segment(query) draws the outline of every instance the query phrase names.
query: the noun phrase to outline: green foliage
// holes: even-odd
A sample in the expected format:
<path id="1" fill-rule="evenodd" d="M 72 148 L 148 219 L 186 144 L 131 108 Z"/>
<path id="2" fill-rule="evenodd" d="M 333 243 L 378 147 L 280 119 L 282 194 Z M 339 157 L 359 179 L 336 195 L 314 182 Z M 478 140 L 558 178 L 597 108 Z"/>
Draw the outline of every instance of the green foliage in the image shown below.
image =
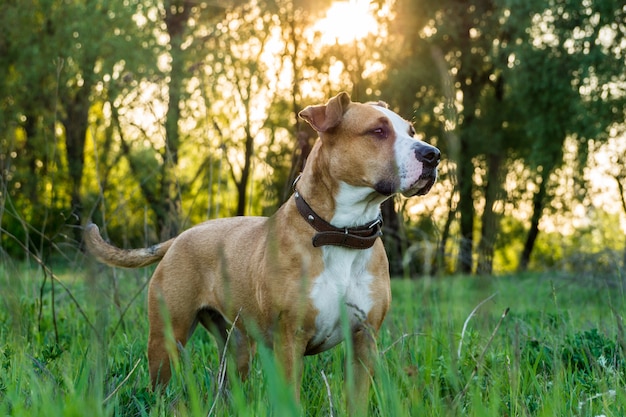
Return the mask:
<path id="1" fill-rule="evenodd" d="M 582 167 L 586 162 L 589 142 L 602 142 L 619 117 L 624 117 L 624 93 L 609 86 L 624 82 L 623 64 L 623 40 L 626 35 L 623 7 L 614 2 L 590 1 L 584 4 L 559 1 L 493 1 L 471 2 L 421 0 L 396 2 L 397 17 L 390 26 L 390 54 L 389 76 L 383 83 L 383 89 L 392 95 L 391 104 L 403 108 L 416 108 L 417 129 L 439 146 L 456 167 L 456 212 L 460 216 L 459 263 L 472 272 L 471 259 L 478 258 L 479 270 L 494 259 L 493 244 L 500 239 L 499 213 L 491 211 L 506 201 L 504 178 L 513 165 L 509 162 L 521 157 L 546 186 L 552 172 L 565 163 L 579 173 L 584 170 L 563 159 L 564 144 L 569 137 L 578 142 L 577 162 Z M 543 216 L 543 210 L 561 189 L 563 185 L 547 187 L 537 194 L 537 204 L 533 207 L 537 220 Z M 476 233 L 477 205 L 485 201 L 480 221 L 483 227 Z M 538 221 L 532 223 L 529 235 L 537 231 Z M 531 251 L 535 240 L 527 239 L 527 246 Z M 478 245 L 472 244 L 477 234 L 481 236 Z M 477 257 L 472 254 L 473 246 L 477 249 Z M 583 175 L 574 174 L 579 182 Z"/>
<path id="2" fill-rule="evenodd" d="M 302 130 L 296 114 L 306 105 L 326 99 L 339 90 L 350 90 L 355 100 L 383 99 L 414 123 L 420 135 L 443 149 L 444 172 L 433 197 L 449 208 L 453 225 L 446 230 L 445 267 L 452 272 L 457 266 L 451 256 L 476 249 L 465 258 L 489 264 L 484 271 L 515 271 L 530 226 L 500 209 L 507 205 L 521 206 L 541 216 L 559 217 L 570 209 L 558 167 L 572 169 L 573 199 L 584 200 L 588 191 L 583 182 L 590 142 L 601 143 L 611 130 L 619 132 L 624 119 L 623 66 L 624 8 L 614 1 L 590 0 L 583 4 L 557 0 L 506 0 L 463 3 L 455 0 L 395 1 L 388 14 L 384 2 L 374 1 L 370 6 L 382 25 L 381 31 L 349 44 L 324 45 L 309 31 L 331 1 L 205 2 L 118 0 L 104 3 L 87 0 L 10 0 L 0 3 L 0 191 L 0 254 L 22 259 L 30 255 L 72 258 L 81 245 L 80 225 L 92 220 L 103 226 L 110 239 L 124 246 L 143 246 L 210 218 L 242 214 L 271 214 L 290 194 L 290 184 L 299 168 L 297 153 Z M 592 237 L 593 254 L 623 246 L 614 230 L 599 237 L 584 227 L 578 238 L 565 239 L 571 247 L 558 246 L 555 235 L 540 238 L 531 268 L 567 264 L 567 269 L 577 269 L 572 259 Z M 405 229 L 405 263 L 411 273 L 428 272 L 432 247 L 447 214 L 436 213 L 431 220 L 425 216 Z M 525 171 L 519 192 L 504 193 L 506 177 L 521 164 Z M 577 145 L 573 160 L 563 160 L 566 138 Z M 602 266 L 610 272 L 612 264 L 601 257 Z M 460 249 L 452 248 L 474 240 Z"/>
<path id="3" fill-rule="evenodd" d="M 594 328 L 587 331 L 581 332 L 567 338 L 566 343 L 562 350 L 563 361 L 573 370 L 584 374 L 588 376 L 593 374 L 596 367 L 603 371 L 615 371 L 624 366 L 624 360 L 614 340 L 609 339 L 598 331 L 598 329 Z"/>
<path id="4" fill-rule="evenodd" d="M 370 397 L 370 415 L 541 416 L 564 415 L 589 416 L 621 416 L 626 410 L 625 393 L 626 369 L 618 314 L 626 305 L 623 289 L 616 291 L 563 276 L 527 274 L 488 279 L 464 277 L 393 281 L 393 306 L 379 336 L 379 359 Z M 175 368 L 174 379 L 162 395 L 149 392 L 146 357 L 147 317 L 143 300 L 147 273 L 104 269 L 57 269 L 58 277 L 77 300 L 76 305 L 56 282 L 53 301 L 50 280 L 44 285 L 41 299 L 42 271 L 24 266 L 4 269 L 0 277 L 3 294 L 0 325 L 0 414 L 17 416 L 38 415 L 54 416 L 93 415 L 198 416 L 215 415 L 219 416 L 294 415 L 313 416 L 330 414 L 346 416 L 344 387 L 344 347 L 305 359 L 301 406 L 296 406 L 289 395 L 291 388 L 279 376 L 272 352 L 261 346 L 246 383 L 237 380 L 231 363 L 227 368 L 230 377 L 227 392 L 218 392 L 219 351 L 207 333 L 199 330 L 189 342 Z M 491 300 L 476 308 L 481 301 L 496 294 Z M 511 310 L 505 318 L 500 318 L 507 307 Z M 328 381 L 329 396 L 321 371 Z"/>
<path id="5" fill-rule="evenodd" d="M 624 244 L 623 237 L 620 233 L 616 233 L 615 226 L 619 222 L 617 214 L 610 214 L 600 210 L 593 210 L 585 220 L 589 221 L 587 225 L 580 227 L 567 234 L 557 231 L 545 232 L 538 238 L 531 268 L 538 270 L 547 268 L 564 270 L 575 275 L 585 277 L 605 278 L 612 282 L 616 271 L 623 270 L 623 256 Z"/>

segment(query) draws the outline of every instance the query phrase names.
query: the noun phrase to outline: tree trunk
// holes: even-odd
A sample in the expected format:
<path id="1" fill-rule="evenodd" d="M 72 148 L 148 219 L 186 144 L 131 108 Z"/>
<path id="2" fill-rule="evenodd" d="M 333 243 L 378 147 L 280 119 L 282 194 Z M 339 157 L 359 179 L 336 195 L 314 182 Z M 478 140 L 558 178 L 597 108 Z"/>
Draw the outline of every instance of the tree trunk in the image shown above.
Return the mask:
<path id="1" fill-rule="evenodd" d="M 460 127 L 459 142 L 459 152 L 457 166 L 457 178 L 459 193 L 458 209 L 460 217 L 460 238 L 457 265 L 458 272 L 465 274 L 473 273 L 474 218 L 475 212 L 473 179 L 474 171 L 473 158 L 476 154 L 476 112 L 485 76 L 482 69 L 473 65 L 474 53 L 470 33 L 474 24 L 468 14 L 463 20 L 462 25 L 458 28 L 459 34 L 459 47 L 461 54 L 461 62 L 456 78 L 460 82 L 463 95 L 462 123 Z"/>
<path id="2" fill-rule="evenodd" d="M 623 211 L 625 215 L 626 213 L 626 195 L 624 186 L 622 183 L 622 179 L 626 177 L 626 176 L 617 175 L 614 177 L 617 183 L 618 188 Z M 625 272 L 626 270 L 626 242 L 625 244 L 623 256 L 622 268 Z M 622 169 L 625 173 L 626 169 Z"/>
<path id="3" fill-rule="evenodd" d="M 41 145 L 37 136 L 37 116 L 34 114 L 29 114 L 25 117 L 26 121 L 22 126 L 26 132 L 22 158 L 24 158 L 31 174 L 29 181 L 25 181 L 22 188 L 24 192 L 28 197 L 32 207 L 37 207 L 41 206 L 40 197 L 40 177 L 44 179 L 44 175 L 36 175 L 37 171 L 37 161 L 41 154 L 43 160 L 47 160 L 48 156 L 44 153 L 48 150 Z M 44 164 L 44 169 L 47 169 L 47 164 Z"/>
<path id="4" fill-rule="evenodd" d="M 240 181 L 236 182 L 238 193 L 238 202 L 236 216 L 244 216 L 247 203 L 248 184 L 250 180 L 252 158 L 254 150 L 254 138 L 249 131 L 249 127 L 247 129 L 245 145 L 244 163 L 242 170 Z"/>
<path id="5" fill-rule="evenodd" d="M 66 154 L 70 184 L 70 195 L 71 203 L 70 214 L 67 219 L 69 225 L 73 230 L 72 234 L 76 242 L 82 242 L 82 230 L 80 226 L 82 217 L 82 202 L 81 187 L 84 168 L 85 144 L 88 121 L 90 86 L 86 82 L 77 92 L 70 102 L 65 104 L 66 117 L 62 120 L 65 130 L 66 144 Z"/>
<path id="6" fill-rule="evenodd" d="M 446 246 L 450 235 L 450 231 L 452 223 L 453 222 L 457 212 L 455 207 L 453 207 L 454 203 L 454 197 L 456 193 L 456 187 L 451 194 L 448 205 L 448 214 L 441 234 L 441 238 L 438 247 L 434 265 L 432 271 L 432 275 L 435 275 L 446 272 Z"/>
<path id="7" fill-rule="evenodd" d="M 282 204 L 289 199 L 293 191 L 293 183 L 301 172 L 312 148 L 314 143 L 318 136 L 317 132 L 307 123 L 300 120 L 298 115 L 302 108 L 300 101 L 302 99 L 299 82 L 293 82 L 291 88 L 291 109 L 294 119 L 293 131 L 295 134 L 296 143 L 292 155 L 291 168 L 287 182 L 283 187 Z M 299 57 L 301 45 L 306 45 L 306 42 L 302 35 L 302 31 L 298 29 L 298 22 L 293 9 L 290 8 L 287 18 L 288 33 L 287 42 L 292 46 L 285 49 L 289 51 L 289 60 L 294 79 L 298 80 L 302 78 L 301 61 Z"/>
<path id="8" fill-rule="evenodd" d="M 466 274 L 471 274 L 473 269 L 473 240 L 474 218 L 473 183 L 473 175 L 474 169 L 467 138 L 467 134 L 462 133 L 460 136 L 460 152 L 457 170 L 458 175 L 459 197 L 458 209 L 460 217 L 460 234 L 459 251 L 457 263 L 457 268 L 458 272 Z"/>
<path id="9" fill-rule="evenodd" d="M 531 220 L 531 224 L 524 246 L 520 259 L 518 270 L 523 271 L 527 270 L 530 259 L 539 231 L 538 226 L 543 213 L 544 203 L 544 198 L 546 194 L 546 184 L 548 175 L 544 167 L 542 173 L 538 191 L 533 195 L 533 210 Z"/>
<path id="10" fill-rule="evenodd" d="M 181 1 L 172 0 L 165 3 L 165 23 L 169 37 L 171 62 L 171 69 L 169 74 L 168 93 L 169 98 L 165 124 L 166 144 L 164 152 L 159 196 L 160 202 L 156 212 L 157 222 L 157 233 L 162 241 L 176 235 L 180 232 L 180 214 L 181 206 L 180 195 L 177 188 L 174 173 L 178 163 L 180 140 L 179 124 L 180 118 L 180 105 L 182 100 L 185 71 L 184 53 L 182 48 L 185 32 L 193 3 L 187 0 Z"/>
<path id="11" fill-rule="evenodd" d="M 487 176 L 485 188 L 485 206 L 481 223 L 481 238 L 478 247 L 478 252 L 477 273 L 480 275 L 491 275 L 493 271 L 493 262 L 494 248 L 498 230 L 499 214 L 494 210 L 494 206 L 501 197 L 502 190 L 501 183 L 501 177 L 503 158 L 501 155 L 491 154 L 487 156 Z"/>

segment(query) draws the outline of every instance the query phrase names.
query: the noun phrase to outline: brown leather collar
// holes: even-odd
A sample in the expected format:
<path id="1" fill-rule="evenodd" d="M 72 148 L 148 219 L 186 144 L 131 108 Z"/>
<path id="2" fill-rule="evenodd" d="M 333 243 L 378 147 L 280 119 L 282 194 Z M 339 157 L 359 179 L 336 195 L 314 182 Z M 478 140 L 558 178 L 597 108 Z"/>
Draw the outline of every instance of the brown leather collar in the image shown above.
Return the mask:
<path id="1" fill-rule="evenodd" d="M 382 217 L 380 214 L 376 220 L 366 225 L 350 228 L 338 228 L 332 225 L 317 215 L 299 193 L 295 189 L 294 198 L 299 212 L 306 221 L 317 231 L 312 240 L 313 246 L 318 247 L 328 245 L 341 246 L 356 249 L 366 249 L 372 247 L 377 239 L 382 235 L 381 229 Z"/>

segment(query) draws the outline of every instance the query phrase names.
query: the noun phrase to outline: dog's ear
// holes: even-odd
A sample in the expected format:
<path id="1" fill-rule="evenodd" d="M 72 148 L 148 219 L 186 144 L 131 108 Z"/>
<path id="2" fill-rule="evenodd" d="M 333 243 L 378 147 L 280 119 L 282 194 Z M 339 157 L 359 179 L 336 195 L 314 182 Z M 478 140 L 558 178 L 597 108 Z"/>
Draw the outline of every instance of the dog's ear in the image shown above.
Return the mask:
<path id="1" fill-rule="evenodd" d="M 351 102 L 350 96 L 345 91 L 330 99 L 326 105 L 308 106 L 298 114 L 302 119 L 306 121 L 318 132 L 326 132 L 338 126 L 339 125 L 348 106 Z"/>
<path id="2" fill-rule="evenodd" d="M 386 109 L 389 109 L 389 104 L 381 100 L 377 101 L 379 102 L 373 102 L 372 104 L 377 106 L 382 107 Z"/>

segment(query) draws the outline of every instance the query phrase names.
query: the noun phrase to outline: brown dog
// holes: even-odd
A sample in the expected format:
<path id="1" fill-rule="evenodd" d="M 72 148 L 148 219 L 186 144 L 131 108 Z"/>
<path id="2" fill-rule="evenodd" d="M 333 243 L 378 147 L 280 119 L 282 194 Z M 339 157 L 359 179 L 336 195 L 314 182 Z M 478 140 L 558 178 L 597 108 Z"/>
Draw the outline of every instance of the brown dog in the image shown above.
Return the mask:
<path id="1" fill-rule="evenodd" d="M 286 377 L 291 380 L 298 398 L 303 357 L 330 349 L 342 341 L 341 316 L 345 311 L 351 328 L 356 391 L 348 395 L 358 408 L 366 406 L 376 335 L 388 310 L 391 298 L 388 262 L 380 237 L 380 204 L 396 193 L 412 196 L 426 194 L 435 182 L 440 155 L 436 148 L 414 138 L 413 126 L 381 103 L 353 103 L 347 93 L 341 93 L 326 104 L 306 107 L 300 114 L 320 135 L 296 184 L 294 195 L 271 217 L 240 217 L 212 220 L 196 226 L 170 240 L 145 249 L 122 250 L 103 242 L 96 225 L 88 224 L 85 237 L 89 250 L 101 261 L 114 266 L 137 268 L 160 261 L 150 282 L 148 300 L 150 327 L 148 353 L 150 374 L 153 386 L 167 383 L 171 375 L 168 353 L 165 345 L 163 308 L 167 310 L 176 341 L 184 346 L 199 322 L 215 335 L 222 348 L 231 324 L 235 322 L 234 350 L 239 373 L 245 377 L 254 344 L 251 333 L 273 348 Z"/>

